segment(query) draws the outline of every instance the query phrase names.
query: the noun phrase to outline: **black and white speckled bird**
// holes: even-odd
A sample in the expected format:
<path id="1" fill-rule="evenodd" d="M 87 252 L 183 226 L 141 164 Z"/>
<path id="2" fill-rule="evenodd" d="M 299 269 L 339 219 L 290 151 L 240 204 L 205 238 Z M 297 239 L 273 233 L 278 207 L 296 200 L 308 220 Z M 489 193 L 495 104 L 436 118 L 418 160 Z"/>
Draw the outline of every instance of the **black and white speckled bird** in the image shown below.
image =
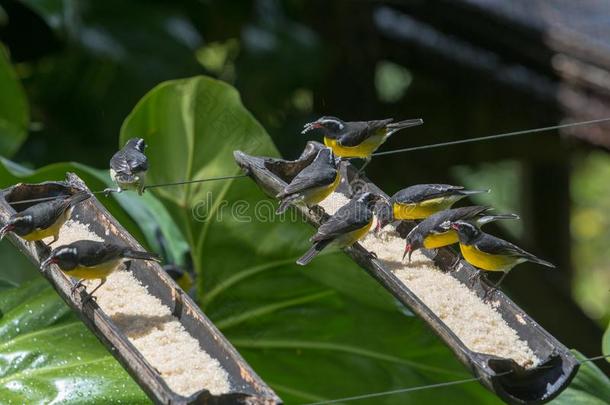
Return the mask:
<path id="1" fill-rule="evenodd" d="M 128 140 L 123 148 L 114 154 L 110 161 L 110 173 L 111 177 L 118 187 L 116 190 L 110 189 L 105 190 L 107 193 L 112 192 L 120 192 L 124 190 L 133 189 L 137 190 L 140 195 L 143 193 L 145 185 L 145 178 L 148 167 L 148 160 L 144 153 L 144 151 L 147 146 L 143 138 L 133 138 Z"/>
<path id="2" fill-rule="evenodd" d="M 276 212 L 278 214 L 284 213 L 290 204 L 304 203 L 309 207 L 319 203 L 331 194 L 339 184 L 340 180 L 339 170 L 337 168 L 336 159 L 330 148 L 323 148 L 318 153 L 312 163 L 299 172 L 293 179 L 276 197 L 280 199 L 279 207 Z"/>
<path id="3" fill-rule="evenodd" d="M 373 208 L 375 204 L 381 196 L 368 192 L 364 192 L 355 196 L 324 223 L 319 227 L 317 233 L 309 240 L 314 244 L 296 263 L 300 265 L 306 265 L 318 254 L 325 248 L 332 243 L 340 248 L 350 246 L 366 235 L 372 224 L 374 216 L 373 212 Z"/>
<path id="4" fill-rule="evenodd" d="M 107 242 L 102 242 L 87 240 L 80 240 L 67 245 L 60 246 L 53 250 L 47 259 L 41 263 L 41 269 L 45 270 L 48 265 L 55 264 L 66 274 L 80 280 L 72 287 L 72 292 L 82 285 L 82 280 L 97 279 L 101 279 L 100 284 L 88 294 L 89 297 L 106 282 L 108 275 L 119 268 L 124 261 L 132 259 L 160 261 L 160 258 L 155 254 L 143 251 L 138 251 L 123 245 L 119 245 Z"/>
<path id="5" fill-rule="evenodd" d="M 331 148 L 336 155 L 343 158 L 357 158 L 364 159 L 365 163 L 363 167 L 369 162 L 373 153 L 393 134 L 403 129 L 423 124 L 423 119 L 413 119 L 395 122 L 391 119 L 376 120 L 368 121 L 346 122 L 336 117 L 328 116 L 324 116 L 317 120 L 306 124 L 301 134 L 305 134 L 315 130 L 320 130 L 324 138 L 325 145 Z"/>
<path id="6" fill-rule="evenodd" d="M 0 241 L 4 237 L 7 232 L 13 232 L 22 238 L 28 241 L 36 241 L 44 239 L 48 237 L 54 237 L 49 246 L 58 240 L 60 230 L 63 225 L 70 217 L 75 206 L 91 197 L 90 193 L 83 191 L 72 195 L 61 197 L 48 201 L 38 203 L 12 215 L 5 226 L 0 229 Z"/>
<path id="7" fill-rule="evenodd" d="M 490 222 L 498 220 L 511 219 L 515 220 L 520 218 L 515 214 L 492 214 L 488 212 L 493 208 L 484 206 L 470 206 L 445 210 L 432 215 L 421 222 L 412 229 L 406 237 L 405 251 L 402 259 L 408 254 L 409 262 L 411 259 L 411 254 L 415 251 L 422 248 L 429 249 L 436 249 L 442 247 L 451 245 L 459 242 L 457 232 L 451 228 L 451 223 L 461 220 L 467 221 L 472 223 L 479 227 Z"/>
<path id="8" fill-rule="evenodd" d="M 391 197 L 389 202 L 385 201 L 377 206 L 376 211 L 378 218 L 377 230 L 379 230 L 394 220 L 413 220 L 424 219 L 436 213 L 449 208 L 455 203 L 466 196 L 483 193 L 487 193 L 491 190 L 465 190 L 464 187 L 444 184 L 419 184 L 400 190 Z"/>

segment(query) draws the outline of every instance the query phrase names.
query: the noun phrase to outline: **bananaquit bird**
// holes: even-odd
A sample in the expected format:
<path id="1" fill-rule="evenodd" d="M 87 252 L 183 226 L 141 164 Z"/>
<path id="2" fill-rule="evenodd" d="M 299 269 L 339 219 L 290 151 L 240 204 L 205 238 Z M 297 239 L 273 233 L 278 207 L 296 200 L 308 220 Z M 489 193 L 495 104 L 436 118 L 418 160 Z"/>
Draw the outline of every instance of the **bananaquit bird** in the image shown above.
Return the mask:
<path id="1" fill-rule="evenodd" d="M 347 204 L 342 207 L 326 222 L 319 227 L 317 233 L 309 240 L 314 244 L 296 263 L 300 265 L 306 265 L 319 253 L 332 242 L 340 248 L 350 246 L 356 242 L 368 232 L 372 224 L 374 216 L 373 211 L 373 207 L 381 196 L 368 192 L 364 192 L 353 197 Z"/>
<path id="2" fill-rule="evenodd" d="M 406 238 L 405 250 L 403 258 L 407 255 L 411 262 L 411 253 L 421 248 L 430 249 L 434 249 L 460 242 L 457 232 L 451 228 L 451 223 L 460 220 L 468 221 L 473 223 L 480 227 L 485 224 L 493 221 L 505 219 L 519 219 L 519 216 L 515 214 L 502 214 L 492 215 L 487 212 L 492 208 L 483 206 L 470 206 L 445 210 L 432 215 L 421 222 L 410 231 Z"/>
<path id="3" fill-rule="evenodd" d="M 308 206 L 312 206 L 323 200 L 335 190 L 340 181 L 340 175 L 331 149 L 327 148 L 323 148 L 318 153 L 312 163 L 301 171 L 277 196 L 281 200 L 278 208 L 276 212 L 278 214 L 285 212 L 289 205 L 299 202 L 303 202 Z"/>
<path id="4" fill-rule="evenodd" d="M 528 261 L 552 268 L 556 267 L 553 264 L 538 258 L 532 254 L 507 241 L 485 233 L 469 222 L 463 221 L 456 221 L 450 225 L 458 234 L 461 253 L 466 261 L 477 268 L 487 271 L 498 271 L 505 272 L 493 288 L 497 288 L 511 269 L 518 264 Z"/>
<path id="5" fill-rule="evenodd" d="M 60 230 L 64 223 L 70 218 L 72 211 L 75 206 L 91 197 L 90 193 L 83 191 L 70 196 L 60 197 L 33 205 L 23 210 L 12 215 L 5 226 L 0 229 L 0 240 L 2 240 L 7 232 L 13 232 L 22 238 L 28 241 L 37 241 L 52 236 L 53 240 L 48 244 L 50 245 L 58 240 Z"/>
<path id="6" fill-rule="evenodd" d="M 365 163 L 360 171 L 369 163 L 372 154 L 393 134 L 405 128 L 416 126 L 423 124 L 423 119 L 414 119 L 395 122 L 391 119 L 353 122 L 345 122 L 338 118 L 330 116 L 323 116 L 319 120 L 305 124 L 302 134 L 318 129 L 323 133 L 325 145 L 332 148 L 333 152 L 338 156 L 344 158 L 357 158 L 364 159 Z"/>
<path id="7" fill-rule="evenodd" d="M 117 190 L 109 189 L 105 189 L 106 193 L 114 192 L 119 192 L 130 189 L 136 189 L 141 196 L 144 191 L 145 176 L 148 169 L 148 160 L 144 153 L 144 151 L 147 146 L 143 138 L 133 138 L 128 140 L 124 147 L 113 155 L 110 161 L 110 175 L 113 180 L 118 186 Z"/>
<path id="8" fill-rule="evenodd" d="M 490 190 L 478 191 L 465 190 L 464 187 L 444 184 L 421 184 L 408 187 L 399 191 L 393 195 L 388 203 L 378 205 L 377 209 L 378 223 L 377 230 L 379 230 L 394 220 L 417 220 L 426 218 L 438 212 L 449 208 L 457 201 L 469 195 L 485 193 Z"/>
<path id="9" fill-rule="evenodd" d="M 63 272 L 72 277 L 80 279 L 72 288 L 72 294 L 81 286 L 83 280 L 96 279 L 101 279 L 100 284 L 89 293 L 88 297 L 92 297 L 93 293 L 104 284 L 109 274 L 118 269 L 125 260 L 133 259 L 161 261 L 157 255 L 143 251 L 137 251 L 125 246 L 110 243 L 87 240 L 80 240 L 67 245 L 60 246 L 53 250 L 49 256 L 41 265 L 41 269 L 44 269 L 51 264 L 56 264 Z"/>

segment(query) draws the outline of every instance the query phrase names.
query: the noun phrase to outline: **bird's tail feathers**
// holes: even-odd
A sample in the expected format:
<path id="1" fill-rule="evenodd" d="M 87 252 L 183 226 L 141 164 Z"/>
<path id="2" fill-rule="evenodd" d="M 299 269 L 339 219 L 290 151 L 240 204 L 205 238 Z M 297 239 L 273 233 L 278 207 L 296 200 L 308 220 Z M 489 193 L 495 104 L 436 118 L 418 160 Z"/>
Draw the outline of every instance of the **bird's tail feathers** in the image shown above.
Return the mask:
<path id="1" fill-rule="evenodd" d="M 403 129 L 407 128 L 421 125 L 424 123 L 422 119 L 408 119 L 410 120 L 406 120 L 395 122 L 389 123 L 387 126 L 388 132 L 389 132 L 388 136 Z"/>
<path id="2" fill-rule="evenodd" d="M 459 190 L 458 193 L 465 196 L 478 194 L 489 193 L 491 192 L 491 189 L 488 189 L 484 190 Z"/>
<path id="3" fill-rule="evenodd" d="M 331 241 L 330 239 L 328 240 L 324 240 L 316 242 L 313 245 L 307 252 L 298 259 L 296 263 L 299 265 L 304 266 L 306 265 L 326 247 Z"/>
<path id="4" fill-rule="evenodd" d="M 514 214 L 498 214 L 496 215 L 486 215 L 481 217 L 477 219 L 477 223 L 479 226 L 498 220 L 519 220 L 520 218 L 518 215 Z"/>
<path id="5" fill-rule="evenodd" d="M 123 257 L 125 258 L 143 260 L 150 260 L 160 262 L 161 258 L 156 254 L 144 251 L 138 251 L 131 249 L 128 248 L 123 251 Z"/>
<path id="6" fill-rule="evenodd" d="M 553 264 L 549 262 L 539 258 L 533 255 L 529 255 L 528 258 L 529 261 L 534 263 L 538 264 L 551 268 L 555 268 L 557 267 Z"/>
<path id="7" fill-rule="evenodd" d="M 72 195 L 66 199 L 68 206 L 74 206 L 88 199 L 93 195 L 87 191 L 84 191 L 84 190 Z"/>

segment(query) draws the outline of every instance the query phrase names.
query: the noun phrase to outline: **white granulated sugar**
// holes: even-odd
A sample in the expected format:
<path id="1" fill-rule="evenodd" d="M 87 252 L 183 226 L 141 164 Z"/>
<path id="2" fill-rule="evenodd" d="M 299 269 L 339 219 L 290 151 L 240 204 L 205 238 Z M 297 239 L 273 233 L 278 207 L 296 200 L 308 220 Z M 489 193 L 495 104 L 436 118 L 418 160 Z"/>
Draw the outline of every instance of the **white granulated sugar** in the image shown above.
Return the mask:
<path id="1" fill-rule="evenodd" d="M 76 220 L 70 219 L 60 228 L 59 238 L 51 247 L 55 248 L 59 246 L 69 244 L 81 240 L 103 241 L 104 239 L 97 235 L 89 229 L 89 224 L 84 224 Z M 52 241 L 52 237 L 42 240 L 47 244 Z"/>
<path id="2" fill-rule="evenodd" d="M 106 283 L 96 292 L 97 302 L 104 312 L 109 316 L 147 360 L 161 375 L 173 391 L 184 396 L 188 396 L 205 388 L 215 395 L 229 392 L 230 386 L 227 373 L 216 359 L 212 358 L 199 346 L 199 342 L 189 334 L 175 317 L 171 314 L 170 309 L 157 298 L 149 294 L 146 288 L 128 271 L 116 271 L 108 279 Z M 88 283 L 88 287 L 97 285 L 95 280 Z"/>
<path id="3" fill-rule="evenodd" d="M 157 298 L 148 293 L 147 289 L 129 271 L 121 270 L 111 274 L 104 285 L 95 293 L 97 303 L 150 364 L 156 369 L 174 392 L 186 397 L 206 388 L 214 395 L 230 392 L 229 376 L 218 361 L 210 356 L 199 347 L 199 342 L 186 331 L 177 318 L 172 315 L 170 309 Z M 80 240 L 104 241 L 101 237 L 90 231 L 89 226 L 77 221 L 71 220 L 66 222 L 60 232 L 60 238 L 53 246 L 58 246 Z M 89 280 L 84 283 L 89 291 L 96 287 L 101 280 Z M 44 242 L 50 242 L 51 238 Z"/>
<path id="4" fill-rule="evenodd" d="M 325 199 L 318 204 L 320 206 L 324 209 L 327 214 L 332 215 L 340 208 L 349 202 L 350 200 L 348 197 L 340 193 L 333 192 Z"/>
<path id="5" fill-rule="evenodd" d="M 520 365 L 527 368 L 537 366 L 539 360 L 525 341 L 519 338 L 516 331 L 510 327 L 495 308 L 499 304 L 486 303 L 465 285 L 450 275 L 442 271 L 428 258 L 418 251 L 413 253 L 411 263 L 402 261 L 405 242 L 389 224 L 377 237 L 371 230 L 360 243 L 369 251 L 376 253 L 379 260 L 385 268 L 391 271 L 441 319 L 470 350 L 513 360 Z M 320 204 L 329 213 L 329 208 L 343 205 L 347 200 L 346 196 L 334 193 Z"/>

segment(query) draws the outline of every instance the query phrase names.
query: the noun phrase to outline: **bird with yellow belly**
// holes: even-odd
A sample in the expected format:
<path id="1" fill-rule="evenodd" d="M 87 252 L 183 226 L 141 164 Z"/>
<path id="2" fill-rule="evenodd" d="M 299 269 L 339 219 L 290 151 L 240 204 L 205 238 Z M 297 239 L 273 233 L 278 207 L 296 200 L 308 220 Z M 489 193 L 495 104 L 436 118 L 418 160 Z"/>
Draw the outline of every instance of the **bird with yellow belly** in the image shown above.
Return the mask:
<path id="1" fill-rule="evenodd" d="M 448 209 L 456 202 L 467 196 L 489 192 L 489 190 L 465 190 L 464 187 L 445 184 L 419 184 L 402 189 L 393 195 L 387 203 L 378 205 L 376 212 L 378 219 L 377 231 L 381 229 L 391 222 L 397 220 L 417 220 L 424 219 L 438 212 Z"/>
<path id="2" fill-rule="evenodd" d="M 392 118 L 388 119 L 367 121 L 347 122 L 336 117 L 328 116 L 324 116 L 317 120 L 306 124 L 301 134 L 305 134 L 318 129 L 322 134 L 324 138 L 324 144 L 332 149 L 334 154 L 342 158 L 358 158 L 366 161 L 359 171 L 362 171 L 370 161 L 374 152 L 393 134 L 403 129 L 423 124 L 423 120 L 419 119 L 414 119 L 395 122 Z"/>
<path id="3" fill-rule="evenodd" d="M 432 215 L 425 219 L 414 227 L 405 238 L 405 250 L 403 258 L 408 255 L 410 262 L 412 253 L 417 250 L 422 248 L 427 249 L 435 249 L 454 244 L 459 242 L 459 238 L 457 232 L 450 227 L 451 223 L 460 220 L 468 221 L 473 223 L 480 227 L 485 224 L 493 221 L 505 219 L 519 219 L 519 216 L 512 214 L 498 214 L 494 215 L 489 213 L 491 207 L 481 206 L 469 206 L 445 210 Z"/>

